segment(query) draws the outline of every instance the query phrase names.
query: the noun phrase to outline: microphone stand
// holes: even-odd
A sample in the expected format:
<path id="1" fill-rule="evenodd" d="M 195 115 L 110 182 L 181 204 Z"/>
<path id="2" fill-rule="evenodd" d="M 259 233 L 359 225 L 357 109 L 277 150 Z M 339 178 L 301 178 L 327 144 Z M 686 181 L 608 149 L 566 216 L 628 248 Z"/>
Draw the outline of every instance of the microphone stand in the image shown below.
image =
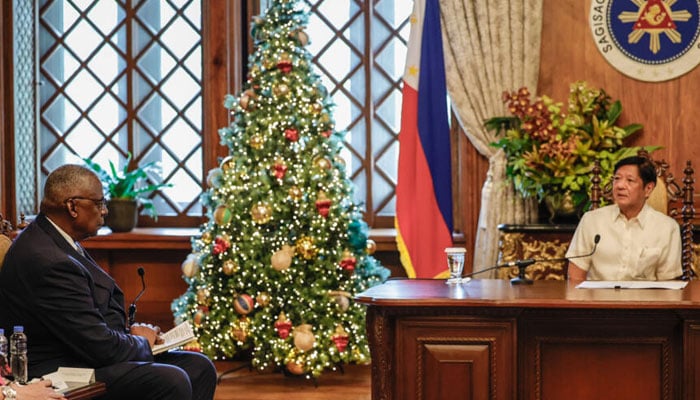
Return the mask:
<path id="1" fill-rule="evenodd" d="M 138 267 L 137 271 L 141 279 L 142 285 L 142 289 L 135 298 L 133 302 L 130 304 L 128 312 L 128 326 L 134 325 L 135 319 L 136 307 L 136 303 L 144 293 L 146 288 L 144 276 L 145 274 L 143 267 Z"/>
<path id="2" fill-rule="evenodd" d="M 556 260 L 538 260 L 530 258 L 531 259 L 526 259 L 513 261 L 500 264 L 475 272 L 466 275 L 463 279 L 467 278 L 471 279 L 472 276 L 478 274 L 485 272 L 502 268 L 511 267 L 518 267 L 518 276 L 511 279 L 510 281 L 512 285 L 519 284 L 531 284 L 534 282 L 525 276 L 526 270 L 527 267 L 537 262 L 542 261 L 558 261 Z"/>
<path id="3" fill-rule="evenodd" d="M 542 258 L 538 259 L 532 259 L 532 258 L 513 261 L 500 264 L 475 272 L 468 274 L 463 278 L 471 279 L 472 276 L 481 273 L 506 267 L 518 267 L 518 276 L 511 279 L 510 281 L 512 285 L 525 284 L 532 284 L 533 280 L 526 277 L 526 268 L 529 266 L 538 262 L 563 262 L 572 259 L 587 257 L 592 256 L 595 252 L 601 236 L 597 233 L 594 238 L 594 245 L 592 251 L 587 254 L 568 257 L 546 259 Z"/>

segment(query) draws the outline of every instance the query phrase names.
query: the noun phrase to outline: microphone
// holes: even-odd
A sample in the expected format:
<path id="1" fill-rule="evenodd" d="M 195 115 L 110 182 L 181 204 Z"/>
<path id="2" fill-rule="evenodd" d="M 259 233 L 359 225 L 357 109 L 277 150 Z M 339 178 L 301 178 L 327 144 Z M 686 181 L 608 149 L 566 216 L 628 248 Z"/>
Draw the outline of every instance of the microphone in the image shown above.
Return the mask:
<path id="1" fill-rule="evenodd" d="M 141 279 L 142 285 L 142 289 L 134 299 L 132 303 L 130 304 L 128 312 L 128 325 L 130 326 L 134 324 L 134 320 L 136 312 L 136 303 L 144 293 L 146 288 L 144 276 L 145 274 L 143 267 L 138 267 L 137 272 Z"/>
<path id="2" fill-rule="evenodd" d="M 468 274 L 463 278 L 470 278 L 474 275 L 489 271 L 507 267 L 519 267 L 518 276 L 510 280 L 511 284 L 531 284 L 534 282 L 525 276 L 526 268 L 529 266 L 538 262 L 559 262 L 568 261 L 572 259 L 587 257 L 592 256 L 595 252 L 600 241 L 601 236 L 597 233 L 594 237 L 594 245 L 592 251 L 588 254 L 557 258 L 544 258 L 534 259 L 532 258 L 512 261 L 500 264 L 478 271 Z"/>

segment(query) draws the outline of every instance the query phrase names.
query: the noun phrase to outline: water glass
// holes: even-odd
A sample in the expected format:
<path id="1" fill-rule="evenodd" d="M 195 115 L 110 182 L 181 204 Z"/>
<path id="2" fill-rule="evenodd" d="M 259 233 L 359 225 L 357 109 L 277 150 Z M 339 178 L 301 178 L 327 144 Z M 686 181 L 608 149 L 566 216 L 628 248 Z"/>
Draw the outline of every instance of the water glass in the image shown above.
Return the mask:
<path id="1" fill-rule="evenodd" d="M 445 253 L 447 258 L 448 269 L 450 274 L 450 276 L 446 283 L 451 284 L 455 284 L 463 282 L 461 278 L 463 271 L 466 249 L 457 247 L 450 247 L 445 249 Z"/>

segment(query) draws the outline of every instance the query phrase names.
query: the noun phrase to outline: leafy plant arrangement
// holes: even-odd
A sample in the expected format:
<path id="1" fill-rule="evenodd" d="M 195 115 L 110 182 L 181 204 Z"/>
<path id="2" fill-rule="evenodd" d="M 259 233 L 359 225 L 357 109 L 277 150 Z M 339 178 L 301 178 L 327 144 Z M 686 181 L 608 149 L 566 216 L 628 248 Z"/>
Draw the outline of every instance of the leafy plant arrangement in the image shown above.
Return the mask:
<path id="1" fill-rule="evenodd" d="M 98 164 L 89 159 L 84 158 L 83 160 L 99 177 L 106 189 L 109 200 L 120 199 L 135 200 L 151 218 L 157 219 L 157 213 L 152 200 L 147 196 L 154 191 L 164 187 L 172 187 L 171 183 L 158 183 L 154 184 L 148 183 L 148 173 L 153 172 L 158 172 L 160 169 L 155 161 L 146 164 L 136 168 L 130 169 L 132 157 L 132 153 L 128 153 L 123 170 L 117 170 L 112 161 L 109 161 L 109 170 L 104 169 Z"/>
<path id="2" fill-rule="evenodd" d="M 490 145 L 504 149 L 507 159 L 506 175 L 514 182 L 516 190 L 526 197 L 535 196 L 541 201 L 547 196 L 569 193 L 577 205 L 586 201 L 590 188 L 590 176 L 596 157 L 600 162 L 604 182 L 610 179 L 615 164 L 619 159 L 634 155 L 642 148 L 650 152 L 657 150 L 661 146 L 625 147 L 624 140 L 642 128 L 639 123 L 620 127 L 617 123 L 623 108 L 619 100 L 613 101 L 604 90 L 590 88 L 584 80 L 571 83 L 567 109 L 563 110 L 563 105 L 544 95 L 532 101 L 529 90 L 524 87 L 514 92 L 503 92 L 503 100 L 512 116 L 495 117 L 484 122 L 487 130 L 494 130 L 503 137 Z"/>

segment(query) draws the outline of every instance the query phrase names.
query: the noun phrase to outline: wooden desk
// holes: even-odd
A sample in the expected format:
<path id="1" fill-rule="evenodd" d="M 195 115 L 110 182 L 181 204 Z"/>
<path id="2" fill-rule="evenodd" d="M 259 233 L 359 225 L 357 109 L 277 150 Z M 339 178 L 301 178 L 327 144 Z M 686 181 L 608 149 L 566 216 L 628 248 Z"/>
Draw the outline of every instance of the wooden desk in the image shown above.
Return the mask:
<path id="1" fill-rule="evenodd" d="M 372 399 L 568 399 L 700 399 L 700 281 L 693 281 L 683 290 L 577 289 L 565 281 L 542 280 L 530 285 L 511 285 L 507 280 L 474 280 L 460 286 L 447 285 L 441 280 L 392 280 L 359 294 L 355 300 L 367 305 L 367 328 L 372 357 Z"/>

